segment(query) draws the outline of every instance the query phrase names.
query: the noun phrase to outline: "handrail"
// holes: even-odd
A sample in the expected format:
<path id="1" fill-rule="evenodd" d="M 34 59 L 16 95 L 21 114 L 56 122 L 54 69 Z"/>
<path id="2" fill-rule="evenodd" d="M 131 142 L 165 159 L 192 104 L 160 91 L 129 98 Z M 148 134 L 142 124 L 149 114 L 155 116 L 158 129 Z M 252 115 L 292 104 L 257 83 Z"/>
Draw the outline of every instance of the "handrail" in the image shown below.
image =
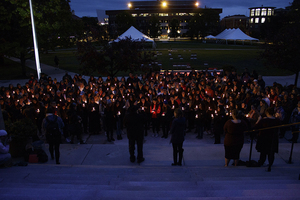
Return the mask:
<path id="1" fill-rule="evenodd" d="M 258 129 L 255 129 L 247 131 L 245 131 L 245 133 L 249 133 L 256 132 L 263 130 L 267 130 L 272 129 L 284 127 L 298 125 L 300 125 L 300 122 L 295 123 L 287 124 L 286 124 L 275 126 Z M 251 136 L 250 152 L 249 155 L 249 167 L 251 167 L 251 163 L 252 151 L 253 141 L 254 137 Z M 294 144 L 294 140 L 292 140 L 291 152 L 290 155 L 288 163 L 291 164 L 292 162 L 292 155 Z M 299 132 L 300 132 L 300 131 L 293 131 L 292 134 Z M 299 176 L 300 178 L 300 175 Z"/>
<path id="2" fill-rule="evenodd" d="M 290 126 L 298 125 L 299 124 L 300 126 L 300 122 L 296 122 L 298 123 L 286 124 L 276 126 L 263 128 L 259 129 L 256 129 L 245 131 L 245 133 L 255 132 L 263 130 L 273 129 L 278 128 Z"/>

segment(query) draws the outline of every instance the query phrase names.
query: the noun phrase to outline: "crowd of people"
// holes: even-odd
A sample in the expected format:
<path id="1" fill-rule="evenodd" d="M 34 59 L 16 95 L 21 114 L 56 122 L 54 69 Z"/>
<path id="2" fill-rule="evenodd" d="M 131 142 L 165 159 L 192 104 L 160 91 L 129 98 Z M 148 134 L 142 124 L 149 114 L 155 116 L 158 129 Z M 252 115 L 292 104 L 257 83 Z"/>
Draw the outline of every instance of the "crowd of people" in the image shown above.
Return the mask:
<path id="1" fill-rule="evenodd" d="M 42 133 L 42 122 L 46 115 L 47 108 L 52 108 L 55 115 L 60 116 L 64 124 L 63 134 L 66 141 L 73 143 L 75 136 L 82 144 L 81 134 L 99 134 L 105 131 L 108 141 L 121 140 L 124 126 L 124 117 L 131 106 L 136 105 L 146 118 L 143 124 L 143 133 L 146 137 L 152 128 L 153 137 L 167 138 L 171 127 L 171 123 L 174 116 L 174 110 L 179 108 L 186 121 L 186 133 L 193 132 L 197 133 L 196 139 L 202 139 L 204 131 L 215 138 L 215 144 L 219 144 L 221 136 L 224 132 L 223 128 L 227 120 L 232 118 L 232 110 L 239 110 L 248 127 L 253 127 L 261 118 L 265 117 L 265 110 L 269 107 L 274 108 L 274 117 L 278 118 L 282 124 L 299 121 L 298 114 L 300 110 L 298 87 L 284 87 L 276 82 L 271 86 L 266 87 L 263 78 L 254 71 L 250 73 L 246 68 L 243 74 L 238 74 L 234 71 L 225 74 L 221 71 L 211 70 L 180 72 L 167 71 L 146 73 L 140 76 L 130 73 L 128 78 L 107 77 L 104 81 L 102 77 L 95 78 L 91 75 L 87 81 L 80 75 L 71 76 L 66 73 L 61 81 L 44 76 L 38 81 L 32 76 L 26 84 L 0 88 L 0 103 L 5 120 L 15 121 L 25 117 L 32 119 L 36 124 L 40 133 Z M 280 137 L 284 137 L 287 128 L 280 128 Z M 299 136 L 294 133 L 292 140 L 297 141 Z"/>
<path id="2" fill-rule="evenodd" d="M 70 136 L 68 125 L 72 124 L 70 115 L 76 113 L 81 117 L 84 133 L 97 134 L 104 130 L 107 134 L 108 140 L 114 140 L 114 130 L 118 140 L 122 138 L 121 134 L 123 130 L 123 119 L 128 108 L 133 105 L 138 105 L 147 116 L 147 121 L 144 126 L 145 135 L 147 136 L 149 130 L 152 125 L 153 136 L 158 137 L 159 133 L 163 137 L 167 138 L 174 110 L 179 107 L 187 121 L 187 133 L 196 127 L 197 139 L 202 139 L 204 130 L 211 134 L 215 133 L 216 143 L 220 143 L 219 136 L 223 131 L 223 126 L 230 115 L 232 110 L 237 109 L 242 111 L 249 122 L 249 126 L 255 125 L 260 116 L 264 116 L 264 112 L 267 107 L 273 107 L 275 111 L 275 116 L 280 119 L 282 123 L 288 123 L 300 98 L 297 87 L 283 87 L 279 84 L 275 83 L 271 86 L 266 87 L 262 77 L 254 73 L 245 72 L 240 76 L 234 71 L 227 76 L 215 71 L 188 72 L 182 73 L 165 71 L 165 73 L 153 72 L 141 76 L 130 74 L 128 78 L 107 77 L 105 81 L 100 77 L 96 79 L 92 75 L 87 82 L 81 75 L 70 76 L 66 73 L 61 81 L 44 76 L 38 81 L 32 77 L 23 87 L 19 84 L 15 86 L 11 85 L 7 88 L 1 86 L 0 95 L 0 103 L 5 119 L 9 119 L 13 122 L 24 117 L 33 119 L 40 131 L 42 121 L 45 116 L 47 107 L 54 108 L 55 114 L 61 117 L 66 125 L 64 132 L 66 139 Z M 280 136 L 283 138 L 285 129 L 281 129 Z"/>

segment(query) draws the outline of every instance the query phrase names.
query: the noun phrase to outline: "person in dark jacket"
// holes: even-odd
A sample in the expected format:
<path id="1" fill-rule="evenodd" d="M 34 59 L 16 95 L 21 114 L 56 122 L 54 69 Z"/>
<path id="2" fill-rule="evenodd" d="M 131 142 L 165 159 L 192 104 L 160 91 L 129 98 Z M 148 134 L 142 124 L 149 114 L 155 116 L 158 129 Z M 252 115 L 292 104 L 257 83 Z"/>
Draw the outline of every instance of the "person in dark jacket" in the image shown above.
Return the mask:
<path id="1" fill-rule="evenodd" d="M 43 133 L 45 133 L 47 141 L 49 145 L 49 151 L 52 159 L 54 159 L 54 150 L 55 148 L 55 152 L 56 164 L 60 164 L 59 159 L 60 155 L 59 148 L 61 141 L 62 130 L 64 126 L 63 120 L 60 117 L 53 114 L 54 112 L 52 108 L 51 107 L 47 109 L 46 116 L 43 121 L 42 124 L 42 129 Z M 51 134 L 47 133 L 47 128 L 50 121 L 56 121 L 57 125 L 58 123 L 59 133 L 57 134 Z"/>
<path id="2" fill-rule="evenodd" d="M 224 131 L 223 128 L 227 120 L 226 117 L 224 106 L 218 106 L 217 109 L 217 113 L 215 114 L 213 126 L 213 131 L 215 139 L 214 145 L 215 144 L 220 144 L 221 142 L 221 135 L 222 135 Z"/>
<path id="3" fill-rule="evenodd" d="M 129 141 L 129 145 L 130 161 L 134 163 L 136 159 L 135 154 L 135 144 L 137 144 L 137 162 L 140 163 L 144 161 L 145 160 L 143 156 L 143 148 L 144 132 L 145 114 L 140 110 L 142 109 L 138 109 L 138 106 L 134 105 L 128 109 L 128 113 L 125 115 L 124 119 L 124 123 L 127 128 L 127 136 Z"/>
<path id="4" fill-rule="evenodd" d="M 238 110 L 233 110 L 232 113 L 232 119 L 228 120 L 225 124 L 224 127 L 225 137 L 224 141 L 225 155 L 225 167 L 229 166 L 230 159 L 234 159 L 234 165 L 237 166 L 239 159 L 241 150 L 243 146 L 244 142 L 244 131 L 246 131 L 248 127 L 246 122 L 240 119 L 238 115 Z"/>
<path id="5" fill-rule="evenodd" d="M 271 167 L 274 161 L 275 157 L 275 153 L 278 153 L 278 146 L 279 142 L 278 133 L 278 129 L 269 129 L 265 130 L 261 130 L 258 135 L 256 146 L 256 150 L 261 153 L 260 154 L 260 158 L 257 165 L 262 166 L 265 162 L 267 155 L 269 164 L 268 169 L 267 171 L 271 171 Z M 260 120 L 254 127 L 254 129 L 258 129 L 270 127 L 280 125 L 280 119 L 276 118 L 273 116 L 274 112 L 273 108 L 270 107 L 265 110 L 266 117 Z"/>
<path id="6" fill-rule="evenodd" d="M 161 122 L 163 134 L 162 138 L 166 138 L 168 137 L 168 133 L 170 129 L 170 124 L 172 120 L 172 110 L 170 106 L 169 107 L 168 103 L 166 99 L 163 103 L 163 104 L 161 112 Z"/>
<path id="7" fill-rule="evenodd" d="M 172 143 L 173 151 L 173 161 L 172 166 L 176 166 L 177 165 L 181 166 L 182 165 L 183 151 L 182 145 L 183 145 L 184 138 L 186 126 L 186 120 L 184 116 L 183 118 L 183 114 L 182 110 L 178 109 L 177 108 L 174 112 L 175 119 L 173 120 L 172 125 L 170 130 L 171 138 L 170 142 Z M 179 153 L 179 159 L 177 163 L 177 156 Z"/>
<path id="8" fill-rule="evenodd" d="M 80 116 L 78 115 L 77 110 L 77 105 L 74 103 L 73 102 L 70 106 L 68 111 L 67 112 L 69 122 L 68 127 L 69 132 L 71 137 L 71 144 L 74 144 L 74 138 L 76 135 L 78 142 L 79 140 L 80 144 L 84 144 L 84 143 L 82 139 L 82 120 Z"/>

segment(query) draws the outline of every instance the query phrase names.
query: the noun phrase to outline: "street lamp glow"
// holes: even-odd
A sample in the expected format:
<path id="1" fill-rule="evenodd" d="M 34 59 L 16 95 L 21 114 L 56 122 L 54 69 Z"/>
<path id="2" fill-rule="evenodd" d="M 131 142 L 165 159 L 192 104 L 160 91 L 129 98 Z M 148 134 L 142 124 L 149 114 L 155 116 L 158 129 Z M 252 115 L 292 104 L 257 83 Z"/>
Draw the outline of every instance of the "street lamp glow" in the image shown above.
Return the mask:
<path id="1" fill-rule="evenodd" d="M 162 7 L 167 7 L 167 2 L 163 1 L 165 2 L 162 2 Z"/>
<path id="2" fill-rule="evenodd" d="M 130 3 L 128 3 L 128 8 L 131 8 L 132 6 L 132 4 Z"/>
<path id="3" fill-rule="evenodd" d="M 199 6 L 199 2 L 196 2 L 195 5 L 197 8 Z"/>

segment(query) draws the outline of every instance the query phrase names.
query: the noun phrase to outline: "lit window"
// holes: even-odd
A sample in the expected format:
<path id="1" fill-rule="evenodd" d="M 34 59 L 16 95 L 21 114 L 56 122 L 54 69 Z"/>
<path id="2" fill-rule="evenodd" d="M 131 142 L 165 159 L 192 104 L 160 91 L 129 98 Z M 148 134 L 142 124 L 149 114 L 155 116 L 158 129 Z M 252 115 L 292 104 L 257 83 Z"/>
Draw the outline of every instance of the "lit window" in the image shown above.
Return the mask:
<path id="1" fill-rule="evenodd" d="M 253 23 L 254 22 L 254 18 L 251 18 L 250 21 L 250 23 Z"/>
<path id="2" fill-rule="evenodd" d="M 255 9 L 251 9 L 250 17 L 251 16 L 255 16 Z"/>
<path id="3" fill-rule="evenodd" d="M 268 10 L 268 16 L 272 16 L 272 9 L 270 7 Z"/>
<path id="4" fill-rule="evenodd" d="M 261 18 L 261 23 L 265 23 L 265 18 Z"/>
<path id="5" fill-rule="evenodd" d="M 262 8 L 261 16 L 266 16 L 267 14 L 267 9 L 266 8 Z"/>
<path id="6" fill-rule="evenodd" d="M 259 23 L 259 18 L 255 18 L 255 23 Z"/>
<path id="7" fill-rule="evenodd" d="M 133 17 L 136 17 L 138 15 L 136 14 L 132 14 Z"/>
<path id="8" fill-rule="evenodd" d="M 255 14 L 255 16 L 260 16 L 260 9 L 258 9 L 260 8 L 256 9 Z"/>

